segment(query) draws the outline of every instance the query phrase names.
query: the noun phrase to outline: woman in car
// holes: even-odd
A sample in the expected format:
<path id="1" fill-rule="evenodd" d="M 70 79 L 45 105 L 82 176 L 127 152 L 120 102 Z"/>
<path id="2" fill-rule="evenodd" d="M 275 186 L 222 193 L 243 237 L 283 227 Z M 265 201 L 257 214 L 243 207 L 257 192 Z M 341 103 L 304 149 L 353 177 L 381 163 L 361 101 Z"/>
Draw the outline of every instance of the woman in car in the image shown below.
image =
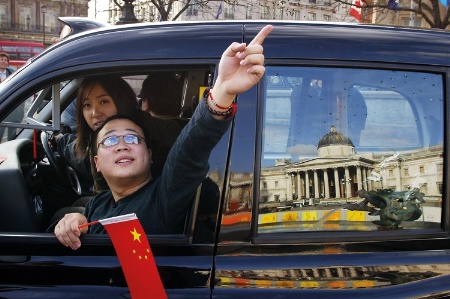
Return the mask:
<path id="1" fill-rule="evenodd" d="M 143 111 L 139 107 L 135 93 L 128 83 L 120 77 L 115 75 L 97 75 L 99 76 L 86 77 L 82 82 L 78 91 L 76 103 L 76 115 L 77 127 L 76 134 L 66 134 L 57 139 L 57 150 L 64 158 L 67 164 L 71 166 L 78 174 L 83 185 L 95 193 L 108 187 L 101 174 L 91 170 L 92 160 L 90 159 L 91 137 L 95 129 L 101 126 L 105 119 L 116 114 L 122 114 L 138 120 L 145 124 L 151 140 L 155 145 L 152 164 L 152 174 L 155 178 L 160 175 L 169 151 L 181 130 L 177 122 L 158 119 Z"/>

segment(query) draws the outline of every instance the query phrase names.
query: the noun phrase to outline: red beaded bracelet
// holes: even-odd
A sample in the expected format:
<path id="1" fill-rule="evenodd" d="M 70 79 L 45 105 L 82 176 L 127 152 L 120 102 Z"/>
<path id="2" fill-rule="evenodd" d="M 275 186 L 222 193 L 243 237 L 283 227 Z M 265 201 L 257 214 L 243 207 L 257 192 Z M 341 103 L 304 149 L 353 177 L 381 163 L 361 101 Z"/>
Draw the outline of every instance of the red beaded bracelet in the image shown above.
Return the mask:
<path id="1" fill-rule="evenodd" d="M 225 109 L 229 110 L 231 107 L 232 106 L 227 107 L 221 106 L 218 104 L 217 104 L 212 95 L 212 89 L 210 89 L 208 95 L 211 101 L 214 105 L 220 109 Z"/>
<path id="2" fill-rule="evenodd" d="M 206 103 L 208 110 L 213 114 L 221 116 L 225 116 L 227 118 L 231 117 L 235 115 L 237 109 L 237 105 L 233 102 L 229 107 L 225 107 L 218 105 L 215 101 L 212 96 L 212 89 L 209 89 L 208 94 L 206 94 L 205 98 L 207 101 L 208 97 L 214 105 L 220 109 L 228 109 L 225 111 L 218 111 L 213 109 Z"/>

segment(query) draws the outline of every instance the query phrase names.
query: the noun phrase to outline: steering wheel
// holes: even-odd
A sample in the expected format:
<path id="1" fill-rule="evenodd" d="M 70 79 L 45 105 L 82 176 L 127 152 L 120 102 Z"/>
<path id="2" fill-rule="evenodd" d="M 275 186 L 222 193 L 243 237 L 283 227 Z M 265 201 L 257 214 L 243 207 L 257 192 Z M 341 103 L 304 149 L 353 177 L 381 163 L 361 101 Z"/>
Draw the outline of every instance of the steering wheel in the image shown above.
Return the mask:
<path id="1" fill-rule="evenodd" d="M 49 143 L 50 137 L 46 131 L 42 131 L 40 135 L 41 142 L 46 156 L 51 167 L 55 173 L 62 181 L 62 183 L 70 188 L 78 195 L 82 195 L 81 185 L 78 177 L 74 169 L 67 165 L 63 159 L 59 157 L 55 156 L 55 155 Z"/>

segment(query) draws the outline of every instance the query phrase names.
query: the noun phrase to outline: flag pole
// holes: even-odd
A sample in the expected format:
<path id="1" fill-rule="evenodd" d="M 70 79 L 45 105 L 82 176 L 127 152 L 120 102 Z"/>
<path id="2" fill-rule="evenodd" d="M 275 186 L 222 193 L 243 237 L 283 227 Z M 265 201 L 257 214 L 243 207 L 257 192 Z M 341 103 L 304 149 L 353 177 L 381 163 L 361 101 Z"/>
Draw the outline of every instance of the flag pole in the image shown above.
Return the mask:
<path id="1" fill-rule="evenodd" d="M 94 221 L 80 225 L 79 224 L 79 229 L 89 226 L 100 223 L 97 219 L 96 221 Z"/>

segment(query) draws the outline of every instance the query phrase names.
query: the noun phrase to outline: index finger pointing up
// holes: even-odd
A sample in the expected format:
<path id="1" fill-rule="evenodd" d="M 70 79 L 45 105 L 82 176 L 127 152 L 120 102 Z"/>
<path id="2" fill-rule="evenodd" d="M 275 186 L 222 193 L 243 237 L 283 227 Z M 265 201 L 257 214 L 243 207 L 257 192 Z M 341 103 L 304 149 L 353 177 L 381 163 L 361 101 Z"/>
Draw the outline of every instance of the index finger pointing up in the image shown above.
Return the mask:
<path id="1" fill-rule="evenodd" d="M 262 44 L 265 39 L 270 33 L 272 31 L 273 27 L 272 25 L 266 25 L 266 26 L 261 29 L 261 30 L 250 43 L 249 46 L 254 45 L 262 45 Z"/>

